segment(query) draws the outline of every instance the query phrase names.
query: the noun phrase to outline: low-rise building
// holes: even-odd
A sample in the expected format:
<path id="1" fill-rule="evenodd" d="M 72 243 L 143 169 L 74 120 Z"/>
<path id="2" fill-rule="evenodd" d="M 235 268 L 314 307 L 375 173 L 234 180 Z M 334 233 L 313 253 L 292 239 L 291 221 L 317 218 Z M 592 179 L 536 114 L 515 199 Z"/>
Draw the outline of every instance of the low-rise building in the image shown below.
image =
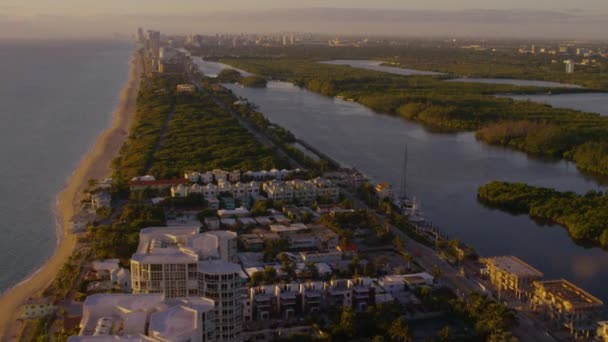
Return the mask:
<path id="1" fill-rule="evenodd" d="M 103 207 L 110 208 L 111 206 L 111 201 L 112 199 L 110 194 L 106 192 L 98 192 L 91 194 L 91 204 L 93 209 L 95 210 Z"/>
<path id="2" fill-rule="evenodd" d="M 300 292 L 302 299 L 302 306 L 301 311 L 304 313 L 310 313 L 317 312 L 321 311 L 325 295 L 324 288 L 324 283 L 320 281 L 311 281 L 300 284 Z"/>
<path id="3" fill-rule="evenodd" d="M 325 294 L 326 292 L 326 299 L 329 306 L 339 308 L 344 308 L 352 306 L 352 292 L 348 285 L 348 280 L 344 279 L 334 279 L 324 284 Z"/>
<path id="4" fill-rule="evenodd" d="M 375 288 L 372 278 L 363 277 L 362 278 L 358 278 L 347 281 L 348 287 L 352 292 L 352 304 L 354 309 L 358 311 L 366 311 L 368 307 L 375 305 Z"/>
<path id="5" fill-rule="evenodd" d="M 288 320 L 293 319 L 299 311 L 298 305 L 300 294 L 300 287 L 298 283 L 288 283 L 284 284 L 279 284 L 275 286 L 275 293 L 277 304 L 277 311 L 281 318 Z"/>
<path id="6" fill-rule="evenodd" d="M 178 93 L 194 93 L 196 90 L 196 86 L 192 84 L 178 84 L 176 87 L 177 94 Z"/>
<path id="7" fill-rule="evenodd" d="M 375 186 L 375 190 L 376 194 L 380 200 L 388 199 L 392 199 L 393 195 L 393 189 L 391 184 L 390 183 L 382 182 L 384 183 L 379 183 Z"/>
<path id="8" fill-rule="evenodd" d="M 252 316 L 254 320 L 266 320 L 270 319 L 273 313 L 276 309 L 276 301 L 275 290 L 274 285 L 264 285 L 250 288 L 250 297 L 252 308 Z"/>
<path id="9" fill-rule="evenodd" d="M 556 325 L 565 327 L 570 330 L 571 334 L 577 336 L 587 336 L 596 331 L 597 325 L 597 319 L 603 308 L 603 302 L 587 292 L 566 280 L 562 279 L 561 280 L 537 281 L 533 283 L 533 287 L 534 291 L 531 300 L 532 307 L 543 314 L 545 318 L 556 323 Z"/>
<path id="10" fill-rule="evenodd" d="M 171 187 L 180 185 L 181 184 L 186 185 L 189 181 L 185 179 L 169 179 L 167 180 L 133 180 L 129 182 L 129 186 L 131 191 L 154 190 L 160 191 L 167 190 L 171 189 Z"/>
<path id="11" fill-rule="evenodd" d="M 330 250 L 325 252 L 311 251 L 305 251 L 299 253 L 302 260 L 306 263 L 333 263 L 338 262 L 342 260 L 342 252 L 335 250 Z"/>
<path id="12" fill-rule="evenodd" d="M 21 310 L 20 319 L 35 319 L 45 317 L 52 315 L 56 312 L 57 306 L 53 302 L 53 298 L 49 297 L 44 298 L 28 300 L 22 307 Z"/>
<path id="13" fill-rule="evenodd" d="M 500 256 L 496 257 L 481 259 L 486 266 L 486 271 L 492 284 L 500 291 L 509 291 L 513 293 L 519 298 L 530 295 L 531 285 L 533 282 L 542 278 L 543 274 L 535 268 L 531 266 L 515 256 Z"/>

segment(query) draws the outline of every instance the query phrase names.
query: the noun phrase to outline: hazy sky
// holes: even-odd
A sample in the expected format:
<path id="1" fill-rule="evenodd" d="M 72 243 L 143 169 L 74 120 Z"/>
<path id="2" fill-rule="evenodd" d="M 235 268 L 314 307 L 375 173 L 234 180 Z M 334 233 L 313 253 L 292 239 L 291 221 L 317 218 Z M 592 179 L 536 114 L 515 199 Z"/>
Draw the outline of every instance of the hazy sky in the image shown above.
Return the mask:
<path id="1" fill-rule="evenodd" d="M 170 33 L 180 33 L 306 31 L 334 33 L 351 33 L 429 35 L 472 35 L 532 37 L 605 38 L 604 33 L 608 27 L 608 0 L 377 0 L 145 0 L 0 0 L 0 38 L 13 38 L 110 36 L 115 33 L 128 35 L 138 26 L 155 27 Z"/>

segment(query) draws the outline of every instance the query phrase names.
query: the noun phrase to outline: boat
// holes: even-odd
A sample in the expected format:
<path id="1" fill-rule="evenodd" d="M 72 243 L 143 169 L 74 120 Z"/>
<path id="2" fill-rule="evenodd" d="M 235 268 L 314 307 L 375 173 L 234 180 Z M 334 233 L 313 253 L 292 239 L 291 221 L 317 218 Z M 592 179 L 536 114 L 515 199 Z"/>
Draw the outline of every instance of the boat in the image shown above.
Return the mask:
<path id="1" fill-rule="evenodd" d="M 407 216 L 409 221 L 413 223 L 420 223 L 425 222 L 424 214 L 415 198 L 411 201 L 411 205 L 410 209 L 406 208 L 403 209 L 403 214 Z"/>

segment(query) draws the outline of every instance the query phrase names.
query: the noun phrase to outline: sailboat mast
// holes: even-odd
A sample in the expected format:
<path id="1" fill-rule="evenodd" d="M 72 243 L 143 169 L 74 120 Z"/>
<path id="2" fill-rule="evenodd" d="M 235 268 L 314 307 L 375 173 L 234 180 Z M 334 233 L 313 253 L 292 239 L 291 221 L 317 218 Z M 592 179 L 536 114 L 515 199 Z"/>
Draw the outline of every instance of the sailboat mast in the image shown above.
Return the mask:
<path id="1" fill-rule="evenodd" d="M 401 196 L 404 200 L 407 196 L 407 169 L 408 151 L 408 147 L 406 143 L 404 153 L 403 166 L 401 178 Z"/>

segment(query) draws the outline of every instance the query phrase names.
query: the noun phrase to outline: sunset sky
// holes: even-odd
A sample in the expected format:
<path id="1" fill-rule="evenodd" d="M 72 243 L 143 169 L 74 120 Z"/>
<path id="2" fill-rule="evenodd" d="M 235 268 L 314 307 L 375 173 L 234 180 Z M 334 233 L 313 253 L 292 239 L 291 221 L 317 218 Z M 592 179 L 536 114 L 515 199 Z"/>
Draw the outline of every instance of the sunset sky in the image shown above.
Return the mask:
<path id="1" fill-rule="evenodd" d="M 250 32 L 299 31 L 334 33 L 426 35 L 509 37 L 553 37 L 602 39 L 608 25 L 608 1 L 604 0 L 511 0 L 507 1 L 489 0 L 332 0 L 226 0 L 218 1 L 196 0 L 106 0 L 102 1 L 86 0 L 3 0 L 0 4 L 0 38 L 15 38 L 108 37 L 115 34 L 128 35 L 138 26 L 155 27 L 168 32 L 178 33 Z"/>

